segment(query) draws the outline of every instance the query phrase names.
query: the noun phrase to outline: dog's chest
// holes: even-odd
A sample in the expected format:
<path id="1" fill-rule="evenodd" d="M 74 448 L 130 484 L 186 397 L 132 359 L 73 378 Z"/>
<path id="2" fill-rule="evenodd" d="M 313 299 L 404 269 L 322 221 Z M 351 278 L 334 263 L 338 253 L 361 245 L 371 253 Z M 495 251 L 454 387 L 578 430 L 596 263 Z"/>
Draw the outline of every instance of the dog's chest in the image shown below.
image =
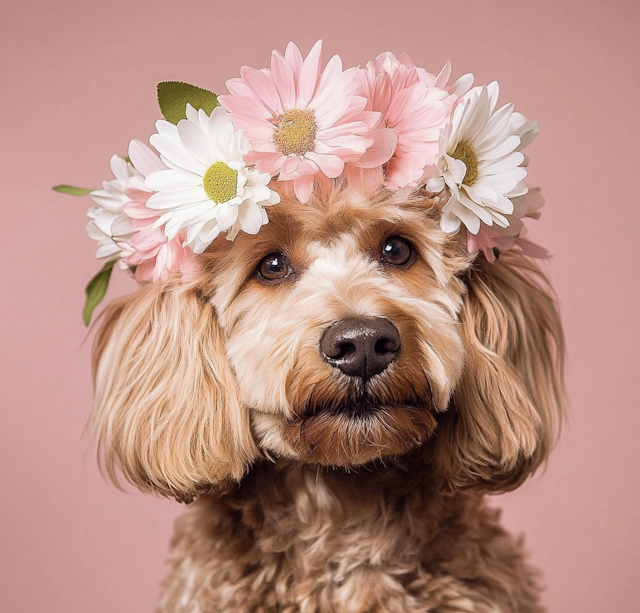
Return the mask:
<path id="1" fill-rule="evenodd" d="M 174 541 L 175 569 L 167 582 L 164 602 L 200 602 L 192 611 L 257 611 L 268 613 L 391 611 L 434 611 L 460 598 L 461 611 L 471 588 L 464 582 L 486 571 L 496 550 L 507 551 L 512 561 L 522 564 L 520 552 L 507 534 L 497 526 L 495 513 L 484 509 L 479 499 L 466 496 L 442 497 L 418 488 L 419 484 L 401 480 L 401 474 L 378 479 L 371 475 L 331 476 L 306 469 L 276 470 L 267 465 L 245 480 L 241 489 L 221 499 L 210 497 L 201 498 L 178 522 Z"/>

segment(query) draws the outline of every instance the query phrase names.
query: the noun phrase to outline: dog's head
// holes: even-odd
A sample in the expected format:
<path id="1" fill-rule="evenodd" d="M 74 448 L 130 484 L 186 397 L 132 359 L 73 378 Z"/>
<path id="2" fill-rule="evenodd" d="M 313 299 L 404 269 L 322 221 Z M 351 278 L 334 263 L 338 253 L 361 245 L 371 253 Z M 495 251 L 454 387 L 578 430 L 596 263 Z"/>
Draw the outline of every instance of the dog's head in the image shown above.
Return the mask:
<path id="1" fill-rule="evenodd" d="M 200 272 L 194 278 L 154 283 L 112 304 L 105 312 L 94 348 L 96 399 L 93 422 L 109 473 L 114 477 L 118 466 L 136 486 L 186 500 L 241 477 L 256 457 L 291 458 L 303 463 L 349 468 L 419 450 L 425 466 L 445 488 L 481 487 L 492 492 L 515 487 L 547 457 L 561 422 L 563 338 L 555 303 L 538 268 L 518 251 L 504 252 L 496 263 L 470 259 L 460 238 L 438 228 L 438 201 L 421 192 L 377 190 L 371 197 L 337 184 L 302 206 L 291 194 L 270 212 L 270 221 L 257 236 L 241 235 L 233 242 L 217 239 L 199 259 Z"/>

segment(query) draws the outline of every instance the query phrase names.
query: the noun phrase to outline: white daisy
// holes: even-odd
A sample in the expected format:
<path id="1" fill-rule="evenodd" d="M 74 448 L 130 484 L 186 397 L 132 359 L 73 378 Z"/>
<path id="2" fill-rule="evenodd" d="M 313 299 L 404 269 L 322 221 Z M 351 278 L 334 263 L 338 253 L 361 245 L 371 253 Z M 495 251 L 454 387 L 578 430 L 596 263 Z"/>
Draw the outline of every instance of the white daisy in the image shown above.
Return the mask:
<path id="1" fill-rule="evenodd" d="M 215 108 L 209 117 L 202 109 L 197 111 L 187 103 L 185 118 L 176 125 L 163 120 L 156 122 L 157 132 L 149 139 L 169 169 L 150 173 L 146 179 L 146 186 L 155 192 L 146 203 L 148 207 L 163 212 L 156 223 L 157 228 L 165 223 L 164 232 L 170 240 L 182 229 L 187 228 L 186 244 L 191 245 L 195 253 L 202 253 L 221 231 L 228 231 L 227 237 L 232 241 L 240 230 L 254 235 L 269 220 L 263 207 L 281 202 L 279 195 L 268 187 L 271 175 L 246 167 L 243 157 L 252 147 L 241 130 L 235 131 L 226 111 L 221 107 Z"/>
<path id="2" fill-rule="evenodd" d="M 451 124 L 440 139 L 439 177 L 429 179 L 426 184 L 426 190 L 439 193 L 447 186 L 452 195 L 442 210 L 441 227 L 445 232 L 455 232 L 462 222 L 471 234 L 478 234 L 482 222 L 488 226 L 496 225 L 506 229 L 509 225 L 508 216 L 514 214 L 514 205 L 512 199 L 526 194 L 528 189 L 524 182 L 527 172 L 523 166 L 526 157 L 519 151 L 537 135 L 537 122 L 527 122 L 521 114 L 513 112 L 513 104 L 507 104 L 494 113 L 499 93 L 498 83 L 494 81 L 488 86 L 475 87 L 466 94 L 454 111 Z"/>
<path id="3" fill-rule="evenodd" d="M 87 215 L 90 220 L 86 227 L 89 237 L 97 241 L 98 245 L 96 253 L 96 258 L 118 258 L 125 257 L 129 252 L 128 241 L 136 231 L 132 225 L 129 217 L 123 210 L 123 206 L 131 201 L 125 192 L 128 181 L 133 177 L 142 177 L 127 160 L 115 154 L 110 161 L 110 167 L 116 179 L 103 182 L 103 189 L 94 191 L 89 194 L 96 205 L 88 208 Z M 128 268 L 120 258 L 118 264 L 122 268 Z"/>

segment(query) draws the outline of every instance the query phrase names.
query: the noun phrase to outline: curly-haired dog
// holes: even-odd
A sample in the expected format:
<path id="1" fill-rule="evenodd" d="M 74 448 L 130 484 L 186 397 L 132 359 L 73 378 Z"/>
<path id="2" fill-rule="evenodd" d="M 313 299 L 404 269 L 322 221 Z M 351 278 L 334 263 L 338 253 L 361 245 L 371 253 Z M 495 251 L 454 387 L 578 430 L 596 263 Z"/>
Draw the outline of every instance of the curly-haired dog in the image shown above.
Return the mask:
<path id="1" fill-rule="evenodd" d="M 460 236 L 443 233 L 438 224 L 438 200 L 423 192 L 379 190 L 368 199 L 338 182 L 303 206 L 286 193 L 259 235 L 240 235 L 234 243 L 217 239 L 199 259 L 200 271 L 194 278 L 151 284 L 108 307 L 95 346 L 96 403 L 93 422 L 110 476 L 119 470 L 140 489 L 194 502 L 178 522 L 173 544 L 173 569 L 165 584 L 161 612 L 308 613 L 541 612 L 537 574 L 525 562 L 521 544 L 500 527 L 498 513 L 484 506 L 482 494 L 515 489 L 546 459 L 561 423 L 563 338 L 556 305 L 539 268 L 519 251 L 504 252 L 494 264 L 468 256 Z"/>

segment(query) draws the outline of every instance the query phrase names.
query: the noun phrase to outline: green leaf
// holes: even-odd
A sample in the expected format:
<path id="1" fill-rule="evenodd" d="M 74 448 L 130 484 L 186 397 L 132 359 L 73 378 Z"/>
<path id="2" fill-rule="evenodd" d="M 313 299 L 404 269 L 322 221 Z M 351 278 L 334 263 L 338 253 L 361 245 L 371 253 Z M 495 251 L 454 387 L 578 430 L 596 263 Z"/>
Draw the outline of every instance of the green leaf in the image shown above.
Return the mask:
<path id="1" fill-rule="evenodd" d="M 91 280 L 86 287 L 85 291 L 86 295 L 86 300 L 83 312 L 83 319 L 86 326 L 89 325 L 93 311 L 98 304 L 102 301 L 106 293 L 114 264 L 118 261 L 114 259 L 107 262 L 103 267 Z"/>
<path id="2" fill-rule="evenodd" d="M 51 188 L 55 191 L 69 195 L 77 196 L 81 196 L 90 194 L 95 189 L 87 188 L 83 188 L 69 185 L 65 184 L 60 184 L 62 185 L 57 185 Z"/>
<path id="3" fill-rule="evenodd" d="M 158 102 L 162 113 L 166 120 L 176 125 L 182 119 L 186 118 L 186 107 L 187 103 L 191 104 L 195 109 L 203 109 L 208 115 L 215 107 L 219 106 L 216 95 L 210 91 L 182 82 L 162 82 L 157 85 Z"/>

